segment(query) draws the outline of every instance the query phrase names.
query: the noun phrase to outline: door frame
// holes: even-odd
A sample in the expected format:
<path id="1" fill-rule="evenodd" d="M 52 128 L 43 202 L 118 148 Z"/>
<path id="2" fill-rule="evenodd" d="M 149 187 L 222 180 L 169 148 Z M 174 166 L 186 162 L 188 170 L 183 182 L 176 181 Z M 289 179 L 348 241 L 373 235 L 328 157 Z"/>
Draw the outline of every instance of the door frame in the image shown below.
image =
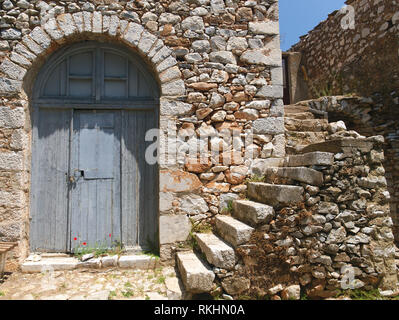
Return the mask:
<path id="1" fill-rule="evenodd" d="M 92 41 L 87 41 L 82 43 L 78 43 L 60 50 L 50 57 L 41 70 L 34 87 L 34 94 L 31 105 L 32 133 L 31 152 L 32 154 L 37 143 L 40 109 L 58 109 L 71 110 L 71 115 L 69 140 L 68 178 L 70 175 L 71 157 L 74 111 L 76 110 L 121 111 L 150 111 L 154 112 L 154 127 L 160 129 L 160 88 L 154 77 L 152 72 L 146 66 L 140 57 L 123 46 Z M 94 98 L 66 98 L 62 99 L 52 98 L 43 98 L 42 94 L 45 82 L 54 66 L 62 60 L 66 55 L 84 50 L 90 48 L 105 48 L 127 56 L 144 75 L 150 79 L 151 89 L 154 89 L 155 93 L 153 97 L 132 97 L 125 100 L 105 98 L 99 99 L 98 92 Z M 156 194 L 154 195 L 154 207 L 156 208 L 157 216 L 156 227 L 158 231 L 158 246 L 160 246 L 159 237 L 159 176 L 160 172 L 159 168 L 159 164 L 155 164 L 156 168 L 155 182 Z M 66 247 L 69 253 L 71 248 L 71 214 L 70 201 L 71 191 L 68 185 L 67 199 L 68 203 L 67 213 L 68 215 Z M 29 208 L 30 216 L 30 220 L 32 220 L 32 196 L 34 192 L 30 189 L 30 204 Z M 32 156 L 31 163 L 31 176 L 36 167 Z M 96 82 L 101 75 L 95 74 Z M 32 187 L 32 177 L 30 183 L 30 188 Z M 158 88 L 152 88 L 155 84 Z M 157 142 L 159 145 L 159 138 Z"/>

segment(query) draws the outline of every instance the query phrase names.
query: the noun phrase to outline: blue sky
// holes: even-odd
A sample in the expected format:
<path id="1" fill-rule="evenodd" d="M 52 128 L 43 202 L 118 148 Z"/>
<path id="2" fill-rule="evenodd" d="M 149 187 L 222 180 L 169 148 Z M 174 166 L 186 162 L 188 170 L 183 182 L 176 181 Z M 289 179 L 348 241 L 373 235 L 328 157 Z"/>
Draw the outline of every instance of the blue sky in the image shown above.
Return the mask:
<path id="1" fill-rule="evenodd" d="M 328 14 L 343 7 L 345 2 L 344 0 L 279 0 L 280 6 L 280 23 L 281 45 L 282 50 L 288 50 L 291 46 L 299 41 L 299 37 L 306 34 L 321 22 L 327 18 Z"/>

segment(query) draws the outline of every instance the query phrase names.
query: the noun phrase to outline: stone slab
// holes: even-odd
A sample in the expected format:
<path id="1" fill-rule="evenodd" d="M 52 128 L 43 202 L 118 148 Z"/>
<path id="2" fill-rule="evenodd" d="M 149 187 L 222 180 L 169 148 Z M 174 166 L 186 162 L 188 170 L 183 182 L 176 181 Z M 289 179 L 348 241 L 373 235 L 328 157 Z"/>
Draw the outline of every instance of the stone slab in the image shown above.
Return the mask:
<path id="1" fill-rule="evenodd" d="M 300 153 L 306 153 L 319 151 L 321 152 L 340 153 L 344 151 L 349 148 L 353 148 L 361 150 L 364 152 L 370 152 L 373 147 L 373 142 L 368 141 L 361 139 L 348 138 L 346 139 L 332 140 L 320 143 L 310 145 L 303 148 Z"/>
<path id="2" fill-rule="evenodd" d="M 323 173 L 316 170 L 304 167 L 284 167 L 282 168 L 269 168 L 265 170 L 265 177 L 267 181 L 272 182 L 276 178 L 286 178 L 297 181 L 316 186 L 322 186 L 324 181 Z"/>
<path id="3" fill-rule="evenodd" d="M 215 222 L 216 220 L 216 228 L 219 234 L 224 240 L 228 242 L 235 247 L 245 244 L 249 241 L 254 229 L 246 224 L 229 216 L 217 216 Z"/>
<path id="4" fill-rule="evenodd" d="M 309 152 L 311 153 L 307 153 L 300 155 L 294 155 L 287 157 L 286 166 L 290 167 L 309 166 L 328 166 L 333 165 L 334 161 L 334 154 L 329 152 Z"/>
<path id="5" fill-rule="evenodd" d="M 226 243 L 221 239 L 213 234 L 196 234 L 196 238 L 199 246 L 206 257 L 208 262 L 212 265 L 216 267 L 225 269 L 230 270 L 234 268 L 236 259 L 234 249 Z"/>
<path id="6" fill-rule="evenodd" d="M 285 205 L 296 204 L 304 200 L 304 188 L 299 186 L 277 185 L 270 184 L 264 183 L 248 183 L 248 194 L 251 199 L 259 202 L 273 206 L 280 206 Z"/>
<path id="7" fill-rule="evenodd" d="M 155 258 L 149 256 L 143 255 L 132 255 L 128 256 L 121 256 L 118 261 L 118 266 L 123 269 L 136 269 L 143 270 L 152 269 L 156 268 L 158 264 L 158 260 Z"/>
<path id="8" fill-rule="evenodd" d="M 260 224 L 266 224 L 270 222 L 275 215 L 275 211 L 271 206 L 252 201 L 246 200 L 238 200 L 233 202 L 233 216 L 238 219 L 248 224 L 253 227 L 254 227 Z"/>
<path id="9" fill-rule="evenodd" d="M 215 278 L 215 275 L 211 269 L 192 252 L 183 252 L 177 254 L 177 263 L 183 283 L 184 283 L 186 290 L 192 293 L 202 293 L 211 291 L 213 286 L 213 282 Z"/>
<path id="10" fill-rule="evenodd" d="M 47 272 L 58 271 L 71 270 L 76 269 L 79 263 L 78 259 L 70 257 L 71 258 L 46 258 L 39 261 L 30 261 L 24 262 L 21 266 L 21 271 L 25 273 L 36 273 Z"/>

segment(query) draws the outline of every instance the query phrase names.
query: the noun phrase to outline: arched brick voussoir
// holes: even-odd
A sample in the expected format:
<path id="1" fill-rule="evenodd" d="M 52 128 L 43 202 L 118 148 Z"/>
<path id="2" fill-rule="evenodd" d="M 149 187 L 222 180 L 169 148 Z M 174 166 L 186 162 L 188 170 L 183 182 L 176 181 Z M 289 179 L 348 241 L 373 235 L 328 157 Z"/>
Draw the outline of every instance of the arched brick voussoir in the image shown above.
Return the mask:
<path id="1" fill-rule="evenodd" d="M 5 97 L 14 96 L 18 94 L 22 89 L 22 81 L 10 79 L 4 77 L 0 77 L 0 97 Z"/>
<path id="2" fill-rule="evenodd" d="M 45 57 L 56 48 L 76 37 L 82 39 L 81 35 L 92 35 L 94 39 L 96 35 L 105 35 L 117 39 L 147 59 L 158 78 L 162 89 L 162 96 L 178 96 L 185 95 L 186 88 L 176 60 L 171 49 L 166 46 L 163 41 L 139 24 L 122 19 L 117 16 L 108 16 L 96 11 L 97 12 L 82 12 L 61 14 L 56 17 L 48 17 L 46 23 L 33 29 L 30 34 L 25 35 L 20 43 L 15 46 L 9 58 L 4 59 L 0 66 L 0 72 L 5 76 L 1 82 L 0 93 L 6 95 L 15 94 L 20 90 L 21 84 L 17 81 L 23 81 L 28 69 L 39 57 Z"/>

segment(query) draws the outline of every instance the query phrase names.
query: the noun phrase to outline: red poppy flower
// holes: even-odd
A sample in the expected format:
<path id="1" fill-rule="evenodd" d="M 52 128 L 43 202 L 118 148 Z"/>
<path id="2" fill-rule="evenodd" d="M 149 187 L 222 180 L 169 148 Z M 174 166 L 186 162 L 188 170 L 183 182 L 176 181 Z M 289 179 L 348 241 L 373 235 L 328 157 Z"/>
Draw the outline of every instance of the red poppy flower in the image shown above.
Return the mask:
<path id="1" fill-rule="evenodd" d="M 74 241 L 77 241 L 77 238 L 75 236 Z"/>
<path id="2" fill-rule="evenodd" d="M 86 246 L 88 244 L 85 242 L 83 242 L 83 245 Z"/>

